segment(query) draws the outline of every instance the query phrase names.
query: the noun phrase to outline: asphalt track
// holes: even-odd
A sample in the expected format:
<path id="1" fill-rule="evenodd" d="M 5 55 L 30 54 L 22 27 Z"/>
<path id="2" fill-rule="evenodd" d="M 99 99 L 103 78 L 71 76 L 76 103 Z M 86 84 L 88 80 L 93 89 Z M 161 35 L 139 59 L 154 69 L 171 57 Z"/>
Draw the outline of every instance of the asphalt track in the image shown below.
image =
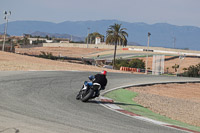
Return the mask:
<path id="1" fill-rule="evenodd" d="M 56 71 L 44 71 L 42 72 L 0 72 L 0 132 L 6 129 L 15 129 L 19 129 L 21 133 L 31 133 L 35 132 L 40 133 L 180 133 L 185 131 L 178 130 L 157 125 L 147 122 L 135 119 L 112 111 L 105 108 L 94 101 L 91 101 L 87 103 L 83 103 L 74 99 L 82 84 L 90 74 L 96 74 L 91 72 L 78 72 Z M 108 73 L 108 85 L 106 90 L 126 85 L 146 83 L 165 82 L 200 81 L 200 79 L 194 78 L 188 78 L 166 77 L 161 76 L 139 75 L 130 74 Z"/>
<path id="2" fill-rule="evenodd" d="M 118 59 L 123 58 L 131 58 L 135 56 L 135 57 L 140 56 L 146 56 L 147 53 L 125 53 L 123 54 L 118 54 L 117 53 L 116 58 L 120 58 Z M 103 59 L 112 60 L 113 59 L 113 55 L 111 54 L 109 55 L 101 55 L 96 59 Z M 153 53 L 148 53 L 148 55 L 153 55 Z"/>

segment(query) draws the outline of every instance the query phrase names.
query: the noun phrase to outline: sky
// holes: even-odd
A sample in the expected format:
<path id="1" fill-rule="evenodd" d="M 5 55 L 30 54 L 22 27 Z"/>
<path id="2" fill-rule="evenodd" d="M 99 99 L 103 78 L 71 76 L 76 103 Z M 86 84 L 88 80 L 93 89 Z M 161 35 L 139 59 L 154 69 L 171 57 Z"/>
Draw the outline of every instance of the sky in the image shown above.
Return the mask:
<path id="1" fill-rule="evenodd" d="M 184 26 L 195 26 L 200 27 L 200 0 L 0 0 L 0 24 L 5 23 L 4 16 L 4 11 L 11 11 L 11 16 L 9 16 L 9 21 L 27 20 L 46 21 L 57 23 L 68 21 L 76 21 L 97 20 L 101 20 L 114 19 L 133 23 L 136 22 L 143 22 L 148 24 L 163 23 L 167 23 L 175 25 Z"/>

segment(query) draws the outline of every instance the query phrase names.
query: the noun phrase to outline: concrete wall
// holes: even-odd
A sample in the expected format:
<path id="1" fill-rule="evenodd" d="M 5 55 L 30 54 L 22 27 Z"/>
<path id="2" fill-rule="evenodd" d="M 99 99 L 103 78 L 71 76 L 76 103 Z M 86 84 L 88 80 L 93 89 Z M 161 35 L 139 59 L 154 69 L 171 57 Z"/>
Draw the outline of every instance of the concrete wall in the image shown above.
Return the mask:
<path id="1" fill-rule="evenodd" d="M 43 47 L 76 47 L 83 48 L 87 48 L 87 44 L 72 43 L 43 43 Z M 110 45 L 100 44 L 88 44 L 88 48 L 93 48 L 108 49 L 114 49 L 114 45 Z M 124 48 L 121 46 L 116 47 L 119 49 L 120 49 Z"/>
<path id="2" fill-rule="evenodd" d="M 72 47 L 87 48 L 87 44 L 71 43 L 43 43 L 43 47 Z M 196 53 L 200 54 L 200 51 L 185 50 L 177 49 L 164 48 L 158 47 L 149 47 L 149 50 L 156 50 L 169 51 L 173 51 L 183 53 Z M 108 49 L 114 49 L 114 45 L 98 44 L 88 44 L 88 48 L 93 48 Z M 137 51 L 143 50 L 142 51 L 144 50 L 142 49 L 147 49 L 147 47 L 145 46 L 126 46 L 128 47 L 117 46 L 117 49 L 128 48 L 132 48 L 136 50 Z"/>

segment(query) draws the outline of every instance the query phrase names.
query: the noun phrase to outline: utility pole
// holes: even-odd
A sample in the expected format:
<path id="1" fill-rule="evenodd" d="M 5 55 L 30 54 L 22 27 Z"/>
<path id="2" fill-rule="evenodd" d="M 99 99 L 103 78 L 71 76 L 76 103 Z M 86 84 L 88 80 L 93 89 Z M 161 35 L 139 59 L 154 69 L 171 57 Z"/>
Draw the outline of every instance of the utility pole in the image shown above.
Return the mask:
<path id="1" fill-rule="evenodd" d="M 172 34 L 173 43 L 172 41 L 173 45 L 174 50 L 176 46 L 176 38 L 174 32 Z"/>
<path id="2" fill-rule="evenodd" d="M 11 11 L 10 10 L 8 15 L 7 11 L 4 12 L 5 16 L 4 18 L 6 21 L 4 35 L 4 41 L 3 42 L 2 51 L 4 51 L 5 47 L 5 43 L 7 31 L 8 21 L 8 16 L 11 15 Z"/>
<path id="3" fill-rule="evenodd" d="M 173 37 L 173 46 L 175 50 L 176 38 L 177 37 Z"/>
<path id="4" fill-rule="evenodd" d="M 71 34 L 71 41 L 73 41 L 72 36 Z"/>
<path id="5" fill-rule="evenodd" d="M 180 55 L 179 58 L 179 62 L 176 74 L 177 77 L 179 74 L 179 72 L 180 66 L 183 60 L 185 59 L 186 55 L 184 54 L 185 55 Z"/>
<path id="6" fill-rule="evenodd" d="M 87 39 L 87 48 L 88 48 L 89 36 L 90 28 L 88 28 L 88 32 Z"/>
<path id="7" fill-rule="evenodd" d="M 149 31 L 148 33 L 148 37 L 147 50 L 146 61 L 145 74 L 148 74 L 148 68 L 147 70 L 148 64 L 148 59 L 149 45 L 150 37 L 151 33 Z"/>

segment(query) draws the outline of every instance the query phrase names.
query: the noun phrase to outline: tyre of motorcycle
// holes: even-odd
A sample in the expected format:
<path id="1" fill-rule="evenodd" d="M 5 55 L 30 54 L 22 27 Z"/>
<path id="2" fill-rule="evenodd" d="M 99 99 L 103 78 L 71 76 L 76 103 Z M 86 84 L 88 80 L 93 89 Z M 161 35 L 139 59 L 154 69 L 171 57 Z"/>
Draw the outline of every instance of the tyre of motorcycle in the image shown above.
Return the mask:
<path id="1" fill-rule="evenodd" d="M 81 94 L 81 101 L 83 102 L 87 102 L 94 94 L 94 90 L 89 88 L 87 89 L 82 91 Z"/>

